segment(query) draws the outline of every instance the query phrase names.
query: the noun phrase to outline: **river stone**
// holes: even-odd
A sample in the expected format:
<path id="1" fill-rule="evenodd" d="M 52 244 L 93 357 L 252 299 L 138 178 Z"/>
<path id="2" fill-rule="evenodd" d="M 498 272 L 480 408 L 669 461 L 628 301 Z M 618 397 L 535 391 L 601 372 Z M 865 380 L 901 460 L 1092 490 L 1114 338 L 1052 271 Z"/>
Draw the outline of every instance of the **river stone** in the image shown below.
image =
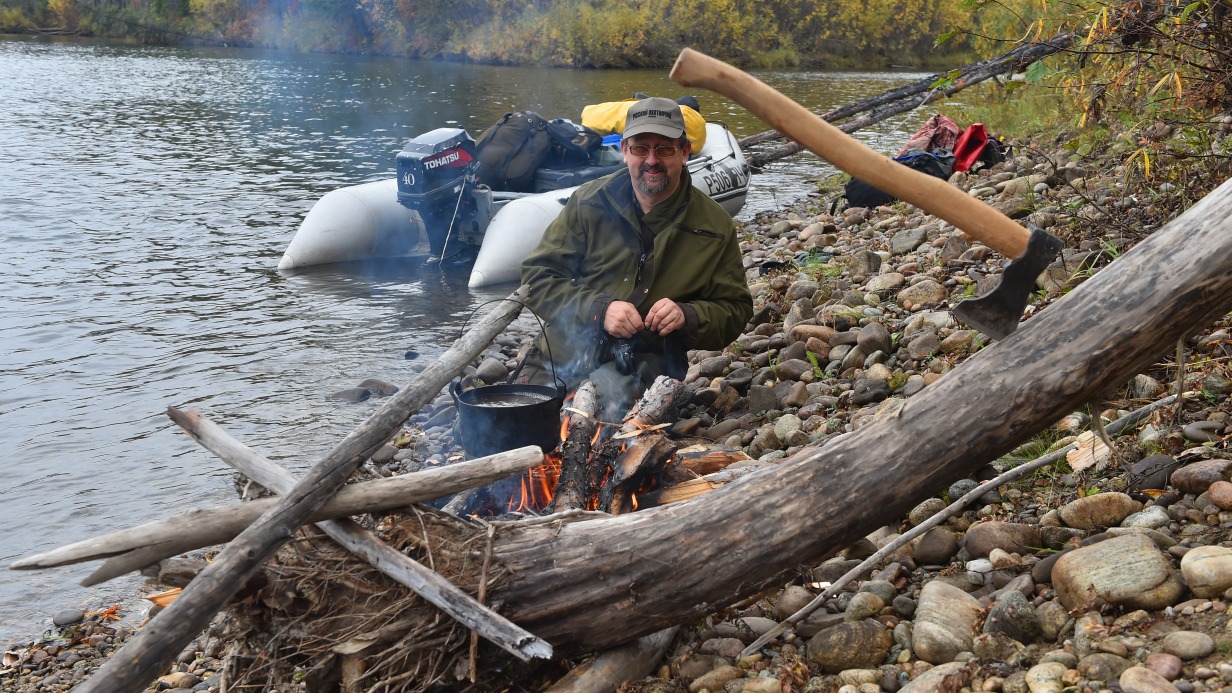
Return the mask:
<path id="1" fill-rule="evenodd" d="M 891 392 L 889 384 L 885 381 L 865 378 L 856 381 L 852 389 L 852 403 L 859 406 L 870 404 L 884 400 L 890 396 Z"/>
<path id="2" fill-rule="evenodd" d="M 809 361 L 802 359 L 788 359 L 777 364 L 774 368 L 774 373 L 780 381 L 793 381 L 798 380 L 806 373 L 812 373 L 813 367 Z"/>
<path id="3" fill-rule="evenodd" d="M 367 400 L 372 396 L 372 391 L 366 388 L 355 387 L 342 390 L 333 393 L 328 396 L 329 399 L 352 403 L 362 402 Z"/>
<path id="4" fill-rule="evenodd" d="M 865 248 L 861 249 L 852 253 L 848 257 L 848 261 L 850 272 L 854 275 L 859 275 L 867 277 L 878 274 L 882 263 L 882 257 Z"/>
<path id="5" fill-rule="evenodd" d="M 934 515 L 944 510 L 946 506 L 945 502 L 939 498 L 934 497 L 924 500 L 908 512 L 907 518 L 909 523 L 913 526 L 919 525 Z"/>
<path id="6" fill-rule="evenodd" d="M 974 637 L 971 651 L 976 659 L 986 662 L 998 662 L 1010 665 L 1022 664 L 1025 660 L 1026 649 L 1024 645 L 1004 633 L 998 632 L 992 633 L 982 633 Z"/>
<path id="7" fill-rule="evenodd" d="M 1215 395 L 1225 395 L 1232 391 L 1232 380 L 1224 373 L 1217 371 L 1211 371 L 1204 376 L 1202 380 L 1202 387 L 1205 391 Z"/>
<path id="8" fill-rule="evenodd" d="M 941 348 L 941 343 L 937 334 L 931 331 L 923 331 L 911 339 L 907 346 L 908 353 L 911 358 L 917 360 L 922 360 L 930 357 L 939 352 Z"/>
<path id="9" fill-rule="evenodd" d="M 717 638 L 711 638 L 701 643 L 700 650 L 701 653 L 715 655 L 733 660 L 739 656 L 740 652 L 744 649 L 745 645 L 739 638 L 733 637 L 719 637 Z"/>
<path id="10" fill-rule="evenodd" d="M 798 416 L 791 414 L 784 414 L 774 421 L 773 428 L 775 435 L 781 440 L 787 440 L 792 433 L 801 430 L 803 423 Z"/>
<path id="11" fill-rule="evenodd" d="M 866 580 L 857 591 L 862 593 L 866 592 L 878 596 L 886 604 L 890 604 L 898 595 L 898 590 L 890 579 L 875 579 Z M 887 566 L 887 570 L 892 570 L 891 566 Z"/>
<path id="12" fill-rule="evenodd" d="M 1131 665 L 1130 661 L 1114 654 L 1106 653 L 1094 653 L 1081 658 L 1077 665 L 1077 669 L 1087 680 L 1104 682 L 1114 678 Z"/>
<path id="13" fill-rule="evenodd" d="M 1224 481 L 1217 481 L 1210 486 L 1206 492 L 1209 497 L 1210 501 L 1223 510 L 1232 510 L 1232 482 Z"/>
<path id="14" fill-rule="evenodd" d="M 881 624 L 870 619 L 858 622 L 846 622 L 819 632 L 808 641 L 807 656 L 822 667 L 823 671 L 833 674 L 846 669 L 876 667 L 882 663 L 892 644 L 891 636 Z"/>
<path id="15" fill-rule="evenodd" d="M 373 394 L 383 397 L 390 396 L 398 392 L 399 388 L 393 384 L 374 378 L 368 378 L 359 383 L 358 387 L 370 390 Z"/>
<path id="16" fill-rule="evenodd" d="M 999 200 L 993 204 L 993 207 L 1007 216 L 1012 219 L 1020 219 L 1028 215 L 1034 211 L 1035 207 L 1034 203 L 1025 197 L 1015 196 L 1007 199 Z"/>
<path id="17" fill-rule="evenodd" d="M 1001 687 L 1002 693 L 1029 693 L 1029 689 L 1026 678 L 1027 672 L 1023 670 L 1019 670 L 1011 673 L 1004 680 Z"/>
<path id="18" fill-rule="evenodd" d="M 701 376 L 710 378 L 714 378 L 722 375 L 733 360 L 727 355 L 719 355 L 702 360 L 698 365 L 698 371 Z"/>
<path id="19" fill-rule="evenodd" d="M 1152 505 L 1130 515 L 1119 524 L 1121 528 L 1136 528 L 1152 530 L 1167 526 L 1172 521 L 1166 509 L 1157 505 Z M 1232 490 L 1232 484 L 1229 484 L 1229 489 Z"/>
<path id="20" fill-rule="evenodd" d="M 693 680 L 689 685 L 689 692 L 697 693 L 703 690 L 716 691 L 721 691 L 727 683 L 744 677 L 743 669 L 729 665 L 724 665 Z"/>
<path id="21" fill-rule="evenodd" d="M 670 662 L 670 667 L 671 676 L 684 679 L 688 681 L 705 676 L 715 668 L 716 656 L 696 654 L 698 652 L 687 651 L 683 656 L 675 657 Z"/>
<path id="22" fill-rule="evenodd" d="M 484 359 L 476 369 L 474 376 L 475 381 L 488 385 L 498 384 L 506 379 L 508 375 L 508 370 L 503 361 L 490 357 Z"/>
<path id="23" fill-rule="evenodd" d="M 844 614 L 844 619 L 848 621 L 861 621 L 876 615 L 885 607 L 886 603 L 879 595 L 869 592 L 858 592 L 852 595 Z"/>
<path id="24" fill-rule="evenodd" d="M 747 404 L 749 412 L 757 414 L 779 408 L 779 399 L 773 388 L 763 385 L 751 385 L 749 388 Z"/>
<path id="25" fill-rule="evenodd" d="M 976 631 L 984 613 L 979 601 L 962 590 L 939 580 L 935 580 L 926 584 L 921 591 L 915 615 L 913 631 L 913 647 L 918 657 L 933 664 L 938 664 L 952 661 L 959 652 L 970 650 Z"/>
<path id="26" fill-rule="evenodd" d="M 1159 652 L 1149 654 L 1145 659 L 1144 663 L 1146 667 L 1169 682 L 1174 680 L 1180 676 L 1183 670 L 1183 663 L 1181 659 L 1175 655 L 1169 653 Z"/>
<path id="27" fill-rule="evenodd" d="M 746 680 L 740 689 L 740 693 L 781 693 L 783 684 L 780 680 L 771 676 L 758 676 Z"/>
<path id="28" fill-rule="evenodd" d="M 891 336 L 889 332 L 881 323 L 871 322 L 859 330 L 857 337 L 857 343 L 867 354 L 872 354 L 878 351 L 889 352 L 891 345 Z"/>
<path id="29" fill-rule="evenodd" d="M 1044 174 L 1030 174 L 1030 175 L 1014 178 L 1005 182 L 1000 185 L 1002 195 L 1006 197 L 1031 193 L 1037 184 L 1047 182 L 1048 176 Z"/>
<path id="30" fill-rule="evenodd" d="M 932 668 L 921 674 L 901 688 L 898 693 L 948 693 L 962 689 L 970 685 L 976 672 L 976 666 L 971 662 L 949 662 Z"/>
<path id="31" fill-rule="evenodd" d="M 201 678 L 188 672 L 179 671 L 181 672 L 173 672 L 159 677 L 158 681 L 163 688 L 172 689 L 191 689 L 202 681 Z"/>
<path id="32" fill-rule="evenodd" d="M 1170 483 L 1179 490 L 1185 493 L 1199 494 L 1205 492 L 1213 482 L 1227 480 L 1229 469 L 1232 469 L 1232 460 L 1213 459 L 1195 462 L 1180 468 L 1171 475 Z"/>
<path id="33" fill-rule="evenodd" d="M 57 612 L 52 618 L 52 622 L 55 627 L 62 628 L 82 622 L 84 619 L 84 612 L 78 609 L 70 609 Z"/>
<path id="34" fill-rule="evenodd" d="M 917 564 L 926 565 L 947 565 L 959 550 L 959 539 L 956 533 L 946 527 L 934 527 L 916 540 L 914 544 L 912 554 Z"/>
<path id="35" fill-rule="evenodd" d="M 942 340 L 940 344 L 940 348 L 943 353 L 950 354 L 967 350 L 973 342 L 976 334 L 973 330 L 957 330 Z"/>
<path id="36" fill-rule="evenodd" d="M 1061 556 L 1053 568 L 1051 578 L 1058 597 L 1068 609 L 1097 608 L 1104 603 L 1132 608 L 1159 609 L 1176 603 L 1184 589 L 1167 556 L 1147 537 L 1137 533 L 1113 538 L 1074 550 Z"/>
<path id="37" fill-rule="evenodd" d="M 899 304 L 911 303 L 913 306 L 926 304 L 939 303 L 945 300 L 948 296 L 948 290 L 936 281 L 930 279 L 919 282 L 904 289 L 897 294 L 896 299 Z"/>
<path id="38" fill-rule="evenodd" d="M 840 685 L 858 686 L 871 683 L 879 683 L 882 678 L 882 672 L 878 669 L 849 669 L 838 673 L 837 678 Z"/>
<path id="39" fill-rule="evenodd" d="M 779 624 L 772 619 L 758 616 L 746 616 L 736 620 L 737 625 L 741 627 L 742 631 L 751 632 L 754 636 L 759 637 L 777 626 Z M 750 638 L 751 642 L 755 638 Z"/>
<path id="40" fill-rule="evenodd" d="M 801 324 L 793 327 L 789 333 L 789 340 L 806 342 L 810 339 L 816 338 L 820 341 L 829 345 L 831 338 L 835 335 L 836 331 L 833 327 L 822 325 Z"/>
<path id="41" fill-rule="evenodd" d="M 1041 546 L 1042 542 L 1039 528 L 1032 525 L 993 521 L 973 525 L 965 532 L 964 547 L 971 556 L 976 557 L 987 556 L 995 547 L 1013 553 L 1026 554 Z"/>
<path id="42" fill-rule="evenodd" d="M 820 287 L 817 281 L 797 279 L 791 286 L 785 294 L 785 298 L 790 301 L 797 301 L 802 298 L 811 298 Z"/>
<path id="43" fill-rule="evenodd" d="M 1164 391 L 1164 387 L 1157 379 L 1145 374 L 1138 374 L 1130 381 L 1128 389 L 1128 398 L 1135 399 L 1153 400 L 1159 397 Z"/>
<path id="44" fill-rule="evenodd" d="M 1232 548 L 1217 546 L 1199 546 L 1187 552 L 1179 562 L 1184 581 L 1196 596 L 1204 598 L 1217 597 L 1232 586 Z"/>
<path id="45" fill-rule="evenodd" d="M 1067 623 L 1071 618 L 1065 607 L 1056 600 L 1050 600 L 1039 605 L 1036 609 L 1036 613 L 1041 632 L 1042 639 L 1047 642 L 1055 642 Z"/>
<path id="46" fill-rule="evenodd" d="M 947 237 L 941 249 L 940 258 L 944 263 L 948 263 L 958 258 L 971 247 L 969 242 L 959 234 L 955 233 Z"/>
<path id="47" fill-rule="evenodd" d="M 1118 681 L 1120 689 L 1125 693 L 1179 693 L 1179 689 L 1175 686 L 1165 677 L 1151 669 L 1147 667 L 1139 666 L 1132 667 L 1122 672 Z"/>
<path id="48" fill-rule="evenodd" d="M 1175 631 L 1165 636 L 1162 641 L 1161 646 L 1164 651 L 1174 655 L 1183 660 L 1192 660 L 1207 656 L 1215 650 L 1215 641 L 1205 633 L 1190 631 Z"/>
<path id="49" fill-rule="evenodd" d="M 1024 644 L 1031 644 L 1041 636 L 1041 627 L 1035 608 L 1020 591 L 1008 591 L 1000 595 L 990 608 L 983 627 L 983 633 L 1002 633 Z"/>
<path id="50" fill-rule="evenodd" d="M 1104 492 L 1076 499 L 1058 509 L 1058 513 L 1062 521 L 1070 527 L 1081 529 L 1094 529 L 1119 525 L 1128 516 L 1141 510 L 1143 505 L 1126 494 L 1118 492 Z"/>
<path id="51" fill-rule="evenodd" d="M 927 228 L 916 228 L 912 229 L 905 229 L 895 234 L 891 239 L 891 252 L 895 255 L 904 255 L 916 249 L 927 240 Z"/>
<path id="52" fill-rule="evenodd" d="M 1063 664 L 1056 662 L 1045 662 L 1031 667 L 1026 674 L 1026 683 L 1031 693 L 1059 693 L 1063 689 L 1062 678 L 1067 669 Z"/>
<path id="53" fill-rule="evenodd" d="M 785 588 L 775 604 L 775 614 L 781 619 L 785 619 L 793 615 L 811 602 L 815 595 L 807 589 L 798 585 L 791 585 Z"/>
<path id="54" fill-rule="evenodd" d="M 871 278 L 866 285 L 867 291 L 880 294 L 889 292 L 903 287 L 906 283 L 906 279 L 903 274 L 896 272 L 888 272 Z"/>

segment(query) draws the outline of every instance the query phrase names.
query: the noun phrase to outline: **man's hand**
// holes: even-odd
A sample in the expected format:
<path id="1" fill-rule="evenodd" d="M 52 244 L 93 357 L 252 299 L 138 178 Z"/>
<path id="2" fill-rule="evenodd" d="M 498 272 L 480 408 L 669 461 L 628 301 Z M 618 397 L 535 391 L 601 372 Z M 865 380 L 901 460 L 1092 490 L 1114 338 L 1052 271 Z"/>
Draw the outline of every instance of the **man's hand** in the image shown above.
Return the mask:
<path id="1" fill-rule="evenodd" d="M 630 338 L 636 335 L 644 326 L 642 319 L 635 306 L 631 303 L 623 301 L 612 301 L 608 306 L 605 314 L 603 327 L 606 332 L 614 337 L 622 339 Z"/>
<path id="2" fill-rule="evenodd" d="M 684 313 L 677 303 L 667 297 L 656 302 L 648 312 L 645 323 L 648 329 L 664 336 L 685 326 L 686 320 Z"/>

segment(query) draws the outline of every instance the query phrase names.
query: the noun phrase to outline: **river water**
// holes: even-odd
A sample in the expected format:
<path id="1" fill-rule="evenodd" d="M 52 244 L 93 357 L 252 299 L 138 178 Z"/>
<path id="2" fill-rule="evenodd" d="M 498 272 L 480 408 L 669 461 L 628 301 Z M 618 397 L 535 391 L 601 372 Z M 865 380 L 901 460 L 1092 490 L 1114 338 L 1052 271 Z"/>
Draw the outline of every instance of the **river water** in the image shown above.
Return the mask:
<path id="1" fill-rule="evenodd" d="M 347 56 L 294 55 L 220 49 L 142 47 L 12 37 L 0 39 L 0 242 L 0 454 L 6 479 L 0 486 L 0 642 L 38 636 L 58 609 L 95 607 L 134 596 L 135 576 L 87 590 L 76 585 L 97 563 L 35 572 L 10 572 L 7 564 L 22 556 L 197 506 L 233 501 L 229 470 L 178 430 L 164 415 L 167 405 L 197 409 L 269 458 L 301 471 L 382 403 L 342 404 L 325 397 L 371 376 L 404 385 L 415 367 L 445 350 L 473 309 L 512 290 L 513 286 L 470 292 L 465 273 L 405 268 L 379 275 L 336 268 L 284 277 L 274 268 L 305 212 L 327 190 L 392 176 L 396 154 L 407 139 L 435 127 L 457 124 L 475 135 L 510 109 L 578 119 L 582 104 L 626 98 L 636 91 L 675 96 L 682 93 L 662 71 L 581 71 L 488 67 Z M 921 73 L 761 73 L 761 77 L 818 113 L 921 77 Z M 755 176 L 742 220 L 798 199 L 829 169 L 809 155 Z M 699 94 L 704 115 L 727 122 L 740 137 L 766 129 L 741 109 L 713 95 Z M 890 121 L 860 136 L 881 151 L 892 151 L 928 114 L 914 114 Z"/>

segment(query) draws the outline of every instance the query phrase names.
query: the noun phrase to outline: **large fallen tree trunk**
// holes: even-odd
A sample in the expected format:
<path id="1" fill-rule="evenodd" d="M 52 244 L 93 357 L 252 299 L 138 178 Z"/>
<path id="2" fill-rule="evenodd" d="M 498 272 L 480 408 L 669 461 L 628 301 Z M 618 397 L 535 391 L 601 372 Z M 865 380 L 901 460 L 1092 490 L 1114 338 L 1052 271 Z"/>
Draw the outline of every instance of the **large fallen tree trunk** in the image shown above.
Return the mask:
<path id="1" fill-rule="evenodd" d="M 966 86 L 989 78 L 982 77 L 974 82 L 969 80 L 976 75 L 993 75 L 1020 70 L 1027 65 L 1067 47 L 1072 40 L 1072 34 L 1062 34 L 1041 42 L 1020 45 L 1000 55 L 961 67 L 946 73 L 937 73 L 911 83 L 888 90 L 880 94 L 839 107 L 820 115 L 821 119 L 831 123 L 896 102 L 908 97 L 930 91 L 940 81 L 952 75 L 954 83 L 962 83 Z M 776 130 L 769 130 L 739 139 L 738 145 L 743 148 L 781 139 L 786 136 Z"/>
<path id="2" fill-rule="evenodd" d="M 985 349 L 905 403 L 896 415 L 870 424 L 819 449 L 812 448 L 724 487 L 681 503 L 615 517 L 574 522 L 500 525 L 494 545 L 495 557 L 513 576 L 489 595 L 503 613 L 566 653 L 602 650 L 638 636 L 697 619 L 722 606 L 783 582 L 798 565 L 812 562 L 905 515 L 913 505 L 996 458 L 1108 388 L 1120 384 L 1154 360 L 1181 336 L 1210 322 L 1232 309 L 1232 237 L 1225 221 L 1232 213 L 1231 181 L 1002 340 Z"/>
<path id="3" fill-rule="evenodd" d="M 943 87 L 931 90 L 922 97 L 912 96 L 882 104 L 859 118 L 842 123 L 838 128 L 844 132 L 850 134 L 892 116 L 919 108 L 1003 73 L 1023 67 L 1068 47 L 1073 39 L 1072 33 L 1055 36 L 1044 43 L 1030 44 L 1030 50 L 1011 60 L 995 61 L 988 64 L 977 64 L 977 68 L 963 74 Z M 804 148 L 797 143 L 792 142 L 771 150 L 752 154 L 748 158 L 749 166 L 759 168 L 770 162 L 800 153 Z"/>

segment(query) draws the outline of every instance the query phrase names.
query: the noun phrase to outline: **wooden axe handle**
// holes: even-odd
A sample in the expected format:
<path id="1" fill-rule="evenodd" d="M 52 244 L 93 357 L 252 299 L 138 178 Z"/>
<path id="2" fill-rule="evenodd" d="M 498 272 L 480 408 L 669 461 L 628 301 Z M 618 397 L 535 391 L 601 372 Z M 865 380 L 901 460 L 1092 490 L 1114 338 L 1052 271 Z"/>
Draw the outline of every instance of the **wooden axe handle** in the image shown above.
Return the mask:
<path id="1" fill-rule="evenodd" d="M 1025 252 L 1030 232 L 995 209 L 940 179 L 908 168 L 880 154 L 831 125 L 789 98 L 747 73 L 692 49 L 684 48 L 670 73 L 671 79 L 682 86 L 699 86 L 726 96 L 752 112 L 768 124 L 849 174 L 950 223 L 1012 259 L 1017 259 Z"/>

